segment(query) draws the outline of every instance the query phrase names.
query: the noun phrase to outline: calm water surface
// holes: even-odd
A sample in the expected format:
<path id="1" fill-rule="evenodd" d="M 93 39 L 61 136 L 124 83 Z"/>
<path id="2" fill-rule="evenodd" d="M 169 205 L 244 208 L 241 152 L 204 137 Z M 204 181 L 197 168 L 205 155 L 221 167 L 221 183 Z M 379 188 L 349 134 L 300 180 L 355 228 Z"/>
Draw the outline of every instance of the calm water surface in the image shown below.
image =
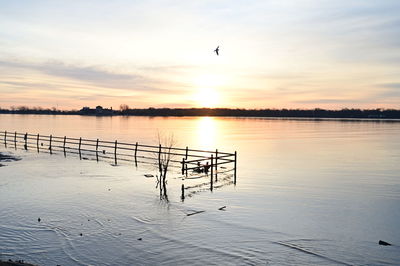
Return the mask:
<path id="1" fill-rule="evenodd" d="M 160 201 L 154 179 L 144 178 L 143 173 L 156 173 L 152 167 L 123 165 L 114 167 L 105 162 L 81 161 L 77 158 L 18 150 L 1 146 L 0 152 L 12 152 L 23 159 L 0 168 L 0 259 L 20 259 L 44 265 L 114 265 L 194 264 L 203 265 L 338 265 L 400 265 L 400 122 L 348 121 L 327 120 L 323 121 L 241 118 L 208 118 L 88 117 L 68 116 L 0 115 L 0 130 L 36 133 L 48 135 L 95 138 L 152 144 L 156 144 L 157 133 L 174 134 L 178 146 L 231 152 L 238 151 L 238 183 L 211 191 L 200 191 L 182 202 L 179 197 L 182 181 L 177 173 L 171 173 L 168 186 L 169 202 Z M 376 244 L 382 239 L 395 245 L 386 247 Z M 185 214 L 200 210 L 205 212 L 191 216 Z M 227 206 L 225 211 L 217 210 L 222 206 Z"/>

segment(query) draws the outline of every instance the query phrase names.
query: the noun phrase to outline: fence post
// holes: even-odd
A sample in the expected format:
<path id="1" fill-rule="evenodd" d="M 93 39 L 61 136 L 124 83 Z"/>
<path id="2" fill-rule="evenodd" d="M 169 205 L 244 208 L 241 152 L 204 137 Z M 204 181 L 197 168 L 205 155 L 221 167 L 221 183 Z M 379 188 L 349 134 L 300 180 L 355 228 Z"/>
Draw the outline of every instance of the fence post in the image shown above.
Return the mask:
<path id="1" fill-rule="evenodd" d="M 49 146 L 50 154 L 52 154 L 52 135 L 50 135 Z"/>
<path id="2" fill-rule="evenodd" d="M 159 170 L 161 174 L 162 172 L 161 157 L 161 143 L 159 146 L 158 160 L 159 162 Z"/>
<path id="3" fill-rule="evenodd" d="M 5 131 L 4 139 L 5 147 L 7 146 L 7 131 Z"/>
<path id="4" fill-rule="evenodd" d="M 185 159 L 186 161 L 188 158 L 188 148 L 186 145 Z"/>
<path id="5" fill-rule="evenodd" d="M 14 145 L 16 150 L 17 148 L 16 143 L 17 143 L 16 139 L 17 133 L 15 130 L 14 139 Z"/>
<path id="6" fill-rule="evenodd" d="M 135 158 L 135 165 L 137 168 L 137 156 L 138 142 L 136 142 L 135 147 L 134 160 Z"/>
<path id="7" fill-rule="evenodd" d="M 96 161 L 99 161 L 98 156 L 98 151 L 99 139 L 97 139 L 96 142 Z"/>
<path id="8" fill-rule="evenodd" d="M 80 136 L 79 142 L 79 146 L 78 147 L 80 159 L 82 159 L 81 156 L 81 147 L 82 139 Z"/>
<path id="9" fill-rule="evenodd" d="M 114 153 L 115 161 L 115 165 L 117 165 L 117 140 L 115 140 L 115 146 Z"/>
<path id="10" fill-rule="evenodd" d="M 39 134 L 37 134 L 37 142 L 36 140 L 37 144 L 36 142 L 37 146 L 37 149 L 38 153 L 40 149 L 39 146 Z"/>
<path id="11" fill-rule="evenodd" d="M 182 169 L 181 170 L 183 176 L 185 168 L 185 166 L 184 168 L 185 164 L 185 158 L 182 158 Z"/>
<path id="12" fill-rule="evenodd" d="M 63 144 L 63 148 L 64 154 L 65 156 L 66 150 L 66 136 L 64 136 Z"/>
<path id="13" fill-rule="evenodd" d="M 218 149 L 216 149 L 216 153 L 214 154 L 216 154 L 215 159 L 215 179 L 217 182 L 218 174 Z"/>
<path id="14" fill-rule="evenodd" d="M 25 145 L 24 143 L 24 149 L 27 150 L 27 143 L 28 133 L 26 132 L 26 133 L 24 136 Z"/>
<path id="15" fill-rule="evenodd" d="M 183 202 L 185 198 L 184 191 L 184 184 L 182 184 L 181 189 L 181 199 Z"/>
<path id="16" fill-rule="evenodd" d="M 236 179 L 237 173 L 236 175 L 237 169 L 236 171 L 237 167 L 237 151 L 235 151 L 234 156 L 234 185 L 236 185 Z"/>
<path id="17" fill-rule="evenodd" d="M 213 167 L 214 169 L 213 162 L 213 153 L 211 156 L 211 168 L 210 166 L 211 170 L 211 174 L 210 185 L 210 190 L 213 191 Z"/>

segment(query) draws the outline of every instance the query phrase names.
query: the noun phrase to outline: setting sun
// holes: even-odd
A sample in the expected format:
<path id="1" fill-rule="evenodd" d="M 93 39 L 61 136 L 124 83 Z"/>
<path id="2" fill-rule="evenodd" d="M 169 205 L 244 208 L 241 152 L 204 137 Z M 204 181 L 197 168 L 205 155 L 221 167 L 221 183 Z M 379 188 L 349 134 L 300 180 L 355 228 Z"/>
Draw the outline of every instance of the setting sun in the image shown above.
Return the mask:
<path id="1" fill-rule="evenodd" d="M 199 88 L 197 93 L 194 96 L 194 101 L 198 107 L 209 107 L 209 108 L 213 107 L 217 107 L 220 103 L 219 95 L 217 91 L 212 88 Z"/>
<path id="2" fill-rule="evenodd" d="M 193 96 L 193 100 L 198 107 L 218 107 L 221 103 L 220 94 L 218 88 L 224 83 L 222 77 L 218 75 L 203 75 L 195 78 L 194 82 L 194 86 L 197 90 Z"/>

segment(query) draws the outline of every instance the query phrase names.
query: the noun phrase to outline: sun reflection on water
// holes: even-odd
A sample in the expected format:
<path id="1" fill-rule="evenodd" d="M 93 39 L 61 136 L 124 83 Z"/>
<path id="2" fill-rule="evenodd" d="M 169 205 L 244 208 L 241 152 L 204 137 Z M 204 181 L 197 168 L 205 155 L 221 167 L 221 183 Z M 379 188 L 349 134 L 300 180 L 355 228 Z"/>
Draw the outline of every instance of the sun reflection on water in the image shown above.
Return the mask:
<path id="1" fill-rule="evenodd" d="M 217 123 L 213 117 L 202 117 L 198 119 L 197 128 L 197 140 L 199 148 L 204 149 L 211 150 L 215 148 L 215 140 L 217 136 L 218 131 L 217 127 Z"/>

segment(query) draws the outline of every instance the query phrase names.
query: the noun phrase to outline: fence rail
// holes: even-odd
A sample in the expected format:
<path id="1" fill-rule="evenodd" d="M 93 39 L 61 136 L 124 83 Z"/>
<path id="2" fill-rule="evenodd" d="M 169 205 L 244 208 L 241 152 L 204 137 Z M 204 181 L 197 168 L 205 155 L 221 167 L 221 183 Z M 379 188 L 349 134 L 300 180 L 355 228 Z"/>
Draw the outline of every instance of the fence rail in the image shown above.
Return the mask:
<path id="1" fill-rule="evenodd" d="M 132 162 L 137 166 L 138 162 L 145 163 L 153 162 L 163 154 L 167 154 L 173 157 L 170 161 L 173 167 L 180 167 L 182 175 L 188 175 L 189 171 L 205 172 L 207 175 L 210 171 L 212 188 L 213 178 L 217 179 L 219 170 L 226 165 L 231 165 L 233 170 L 234 184 L 236 184 L 237 151 L 233 153 L 223 152 L 218 150 L 212 151 L 184 148 L 151 145 L 135 143 L 102 140 L 98 139 L 77 138 L 62 136 L 45 135 L 4 131 L 0 131 L 0 139 L 7 148 L 7 145 L 14 146 L 15 149 L 22 146 L 26 150 L 31 149 L 35 149 L 39 152 L 45 150 L 51 153 L 54 151 L 61 151 L 65 154 L 68 153 L 78 154 L 81 160 L 83 153 L 90 153 L 95 155 L 97 161 L 100 159 L 113 159 L 116 166 L 119 161 Z M 176 159 L 178 156 L 182 160 Z"/>

